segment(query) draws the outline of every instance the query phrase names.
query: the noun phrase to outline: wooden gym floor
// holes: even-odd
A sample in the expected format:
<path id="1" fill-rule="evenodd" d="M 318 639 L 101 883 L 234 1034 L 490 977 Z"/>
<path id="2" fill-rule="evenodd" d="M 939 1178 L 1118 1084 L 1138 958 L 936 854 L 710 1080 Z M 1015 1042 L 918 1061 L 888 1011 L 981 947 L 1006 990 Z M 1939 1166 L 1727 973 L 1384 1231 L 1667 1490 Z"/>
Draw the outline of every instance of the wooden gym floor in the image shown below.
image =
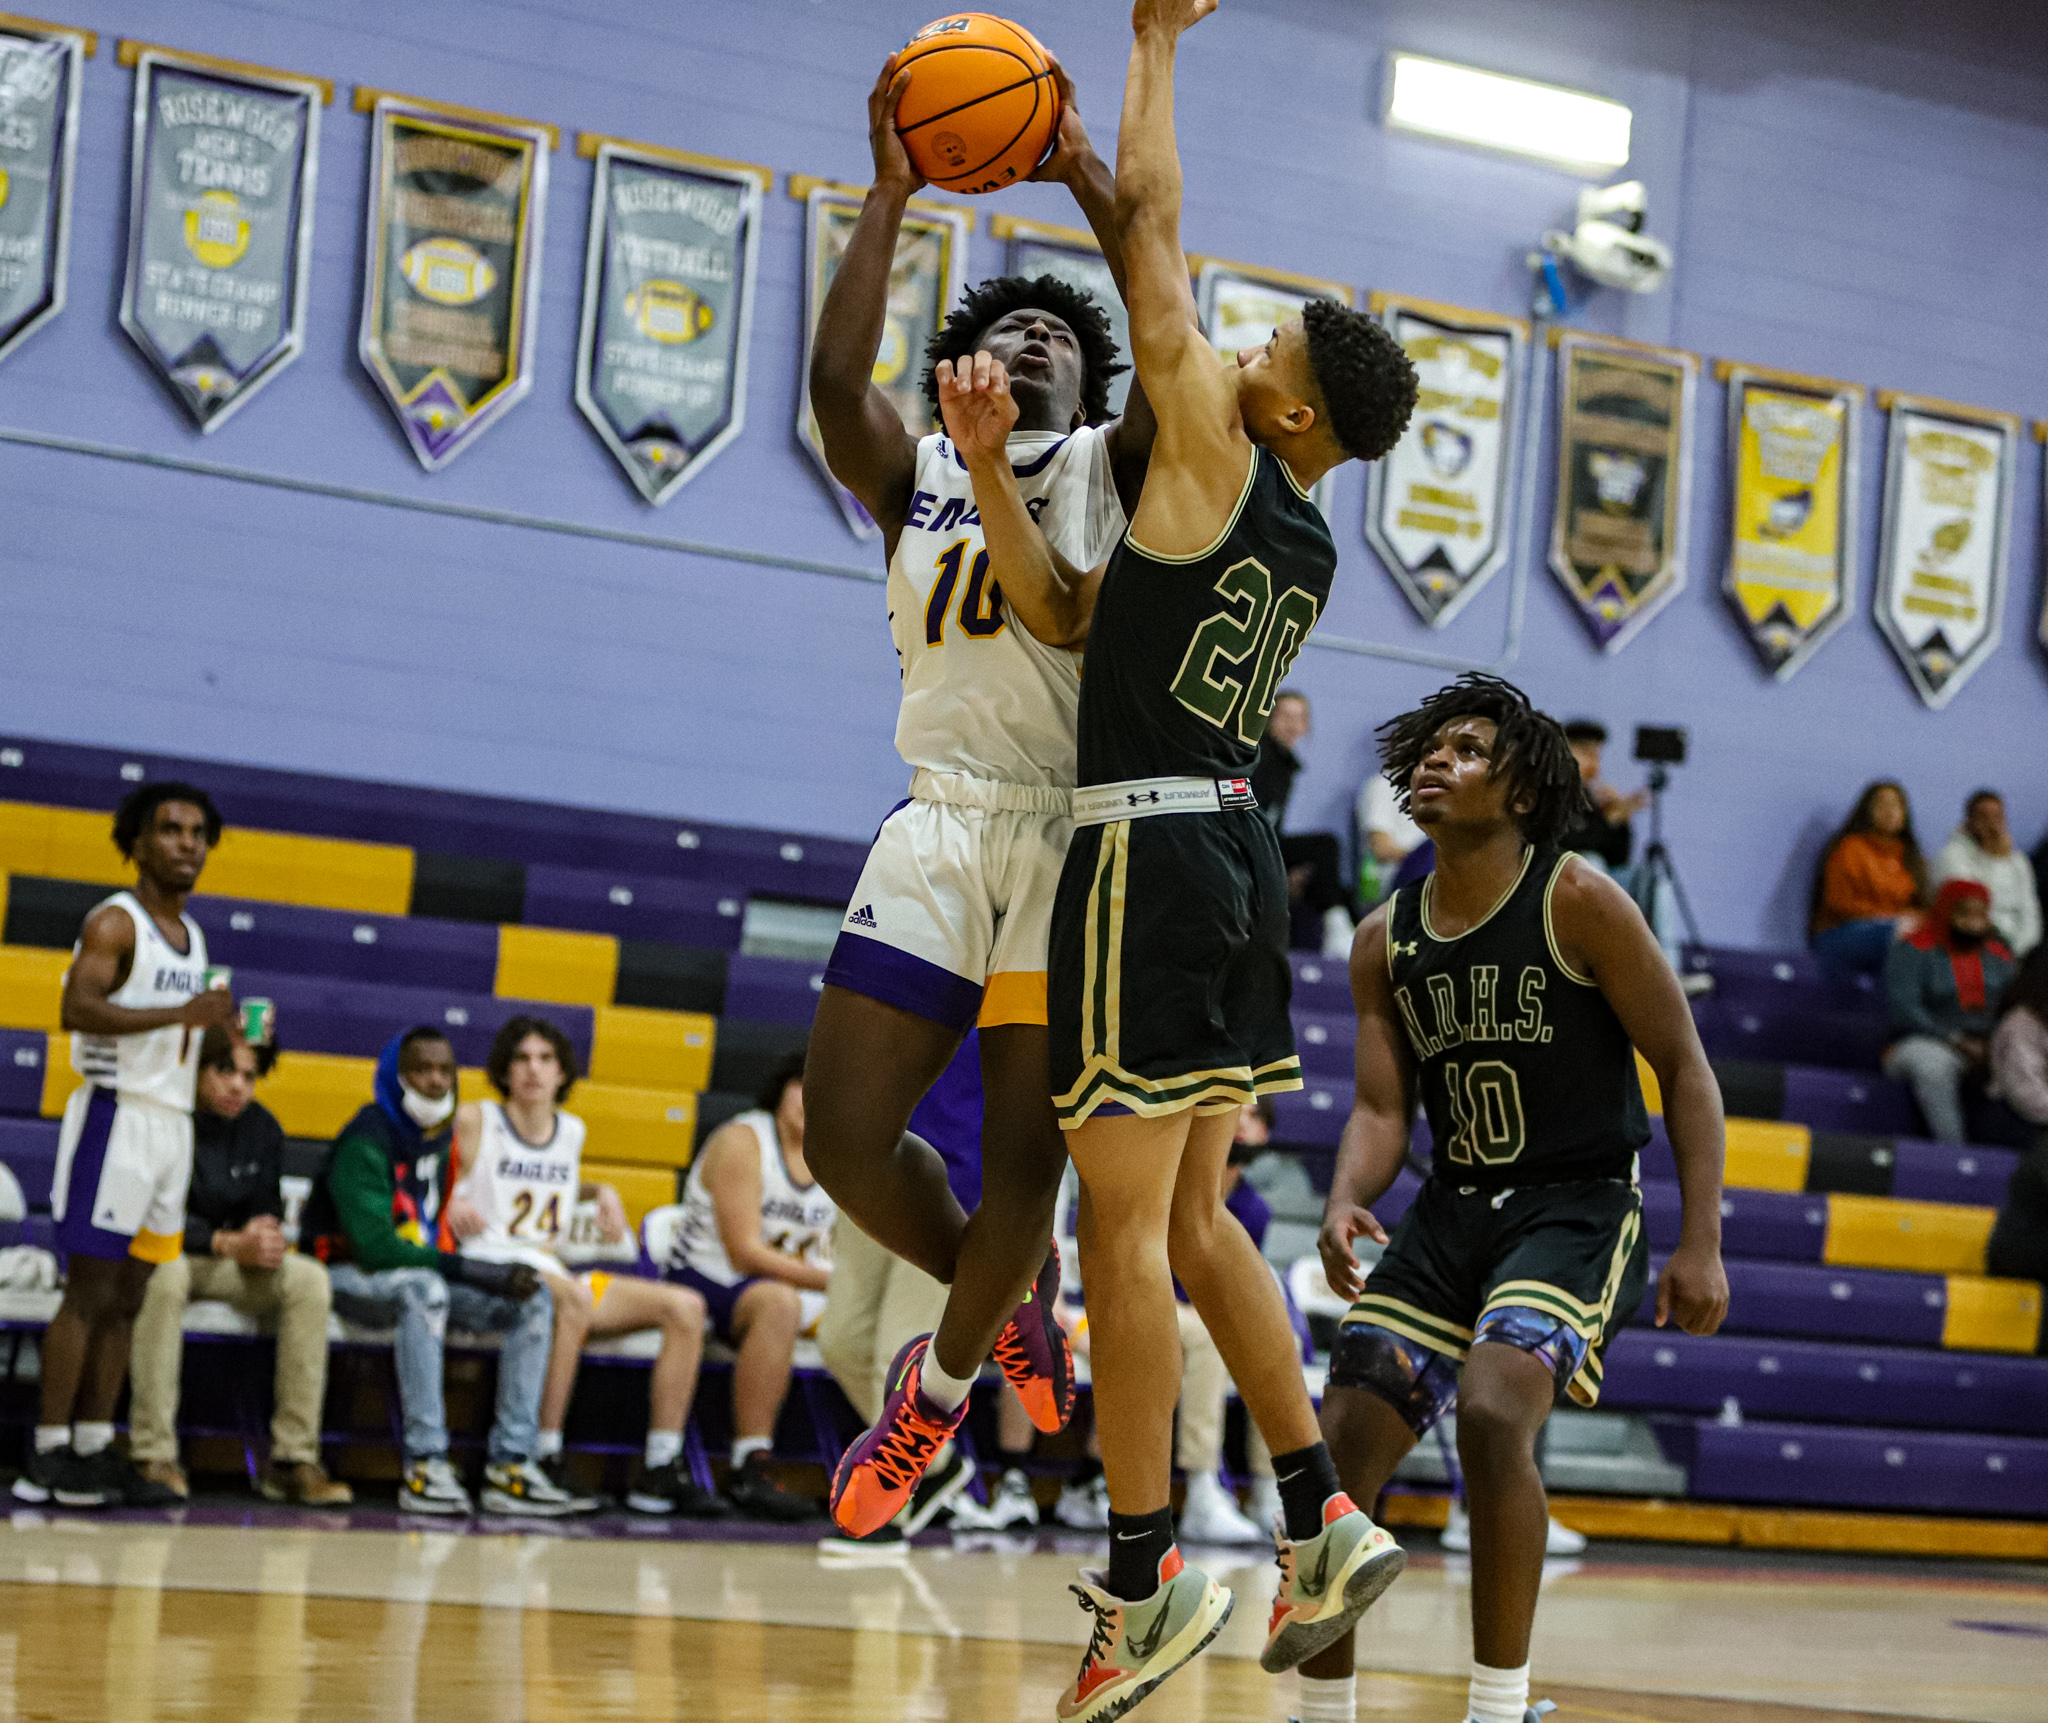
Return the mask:
<path id="1" fill-rule="evenodd" d="M 0 1717 L 75 1723 L 582 1723 L 671 1718 L 727 1723 L 1048 1723 L 1086 1634 L 1065 1585 L 1100 1549 L 1087 1537 L 942 1541 L 887 1564 L 852 1565 L 820 1553 L 812 1535 L 753 1542 L 645 1533 L 612 1521 L 568 1535 L 417 1529 L 388 1512 L 335 1519 L 277 1512 L 192 1510 L 173 1520 L 18 1514 L 0 1530 Z M 1887 1715 L 2014 1723 L 2048 1720 L 2048 1578 L 2039 1567 L 1915 1563 L 1596 1546 L 1582 1562 L 1553 1564 L 1536 1633 L 1536 1695 L 1559 1701 L 1554 1723 L 1838 1723 Z M 1468 1650 L 1464 1567 L 1417 1533 L 1409 1572 L 1368 1619 L 1361 1654 L 1360 1723 L 1459 1723 Z M 1238 1590 L 1237 1612 L 1219 1644 L 1136 1713 L 1166 1723 L 1280 1723 L 1292 1683 L 1263 1676 L 1254 1661 L 1274 1567 L 1217 1553 L 1210 1564 Z"/>

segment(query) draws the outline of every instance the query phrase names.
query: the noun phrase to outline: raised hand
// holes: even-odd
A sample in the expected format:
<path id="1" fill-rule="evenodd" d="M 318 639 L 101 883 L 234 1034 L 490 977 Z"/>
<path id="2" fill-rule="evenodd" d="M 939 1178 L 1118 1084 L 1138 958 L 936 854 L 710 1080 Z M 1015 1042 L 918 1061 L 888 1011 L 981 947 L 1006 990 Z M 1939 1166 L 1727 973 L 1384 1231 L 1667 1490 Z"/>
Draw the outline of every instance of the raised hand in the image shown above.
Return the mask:
<path id="1" fill-rule="evenodd" d="M 898 72 L 894 55 L 885 63 L 868 98 L 869 130 L 877 187 L 889 187 L 907 195 L 927 183 L 915 170 L 896 128 L 897 107 L 910 75 L 908 68 Z"/>
<path id="2" fill-rule="evenodd" d="M 1064 182 L 1069 180 L 1077 165 L 1093 156 L 1094 151 L 1078 108 L 1074 81 L 1057 59 L 1048 52 L 1047 57 L 1061 106 L 1052 152 L 1028 178 L 1035 181 Z"/>
<path id="3" fill-rule="evenodd" d="M 1019 416 L 1005 367 L 984 350 L 956 362 L 940 360 L 935 368 L 944 425 L 963 461 L 971 464 L 977 457 L 989 458 L 1001 455 Z"/>
<path id="4" fill-rule="evenodd" d="M 1362 1234 L 1382 1245 L 1386 1244 L 1388 1234 L 1368 1209 L 1354 1205 L 1344 1205 L 1327 1211 L 1316 1241 L 1328 1284 L 1334 1293 L 1348 1302 L 1355 1301 L 1363 1289 L 1366 1276 L 1352 1249 L 1352 1242 Z"/>
<path id="5" fill-rule="evenodd" d="M 1163 29 L 1177 36 L 1216 10 L 1219 0 L 1135 0 L 1132 17 L 1134 33 L 1143 33 L 1149 29 Z"/>

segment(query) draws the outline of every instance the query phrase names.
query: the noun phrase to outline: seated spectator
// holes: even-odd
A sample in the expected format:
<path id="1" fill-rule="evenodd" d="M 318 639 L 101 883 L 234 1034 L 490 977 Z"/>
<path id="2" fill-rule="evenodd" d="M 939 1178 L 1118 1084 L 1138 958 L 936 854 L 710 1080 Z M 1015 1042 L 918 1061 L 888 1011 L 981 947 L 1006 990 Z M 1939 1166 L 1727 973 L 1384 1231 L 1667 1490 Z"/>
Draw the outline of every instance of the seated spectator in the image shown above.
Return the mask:
<path id="1" fill-rule="evenodd" d="M 1889 946 L 1884 971 L 1890 1042 L 1881 1061 L 1886 1075 L 1910 1084 L 1932 1139 L 1953 1144 L 1965 1141 L 1964 1081 L 1980 1079 L 1985 1069 L 1995 1006 L 2015 971 L 2009 952 L 1991 931 L 1989 894 L 1981 884 L 1953 879 L 1941 887 L 1926 917 L 1912 935 Z"/>
<path id="2" fill-rule="evenodd" d="M 1250 779 L 1261 812 L 1279 836 L 1282 861 L 1287 868 L 1290 902 L 1319 918 L 1321 954 L 1332 959 L 1348 956 L 1354 928 L 1351 896 L 1344 884 L 1341 847 L 1335 833 L 1285 833 L 1284 822 L 1293 783 L 1303 765 L 1294 750 L 1312 731 L 1312 716 L 1308 698 L 1297 690 L 1282 689 L 1276 696 Z"/>
<path id="3" fill-rule="evenodd" d="M 643 1473 L 627 1497 L 627 1507 L 640 1513 L 716 1519 L 730 1517 L 728 1505 L 696 1483 L 682 1460 L 683 1432 L 698 1375 L 707 1315 L 704 1298 L 687 1288 L 602 1271 L 573 1276 L 559 1255 L 578 1202 L 595 1201 L 604 1242 L 623 1242 L 632 1232 L 616 1189 L 581 1177 L 584 1120 L 560 1108 L 579 1076 L 574 1048 L 559 1027 L 538 1017 L 509 1018 L 494 1039 L 485 1068 L 501 1099 L 465 1103 L 456 1112 L 449 1197 L 442 1214 L 443 1240 L 469 1258 L 530 1265 L 546 1282 L 554 1307 L 554 1334 L 538 1418 L 535 1458 L 554 1484 L 586 1512 L 600 1503 L 573 1490 L 565 1474 L 562 1431 L 584 1344 L 590 1338 L 658 1329 L 663 1341 L 652 1370 Z"/>
<path id="4" fill-rule="evenodd" d="M 795 1341 L 821 1316 L 830 1279 L 830 1238 L 838 1214 L 834 1202 L 809 1175 L 804 1156 L 803 1056 L 797 1053 L 777 1068 L 756 1098 L 756 1105 L 713 1131 L 692 1163 L 684 1187 L 682 1215 L 666 1276 L 703 1294 L 715 1335 L 739 1352 L 733 1375 L 733 1441 L 727 1499 L 747 1517 L 783 1521 L 817 1518 L 818 1503 L 780 1489 L 770 1469 L 774 1429 L 790 1382 Z"/>
<path id="5" fill-rule="evenodd" d="M 190 1486 L 179 1460 L 176 1424 L 181 1385 L 184 1316 L 190 1300 L 222 1301 L 244 1315 L 275 1323 L 277 1337 L 271 1455 L 255 1486 L 267 1500 L 319 1507 L 346 1506 L 354 1499 L 349 1486 L 328 1477 L 320 1464 L 320 1433 L 327 1375 L 330 1292 L 327 1273 L 316 1260 L 292 1251 L 283 1231 L 282 1129 L 275 1117 L 253 1097 L 256 1081 L 275 1064 L 275 1047 L 251 1048 L 229 1029 L 214 1027 L 202 1039 L 194 1116 L 194 1155 L 186 1206 L 182 1254 L 154 1268 L 136 1324 L 131 1365 L 130 1454 L 145 1475 L 186 1499 Z"/>
<path id="6" fill-rule="evenodd" d="M 1846 823 L 1831 839 L 1817 865 L 1809 913 L 1810 944 L 1826 970 L 1837 977 L 1881 973 L 1892 941 L 1915 924 L 1917 910 L 1926 902 L 1926 868 L 1913 831 L 1909 802 L 1900 784 L 1883 779 L 1866 786 Z"/>
<path id="7" fill-rule="evenodd" d="M 2040 1141 L 2048 1141 L 2048 945 L 2036 945 L 2003 993 L 1989 1051 L 1989 1097 L 1999 1116 L 1995 1129 L 1977 1133 L 1980 1137 L 2012 1147 L 2030 1148 Z"/>
<path id="8" fill-rule="evenodd" d="M 1357 803 L 1360 855 L 1358 903 L 1365 908 L 1379 902 L 1393 891 L 1395 875 L 1410 854 L 1427 841 L 1422 831 L 1402 808 L 1395 789 L 1381 773 L 1373 771 L 1362 786 Z"/>
<path id="9" fill-rule="evenodd" d="M 1965 806 L 1963 820 L 1936 855 L 1929 878 L 1936 885 L 1953 878 L 1975 880 L 1990 892 L 1992 924 L 2016 958 L 2025 958 L 2042 940 L 2042 912 L 2031 861 L 2015 846 L 2008 828 L 2004 801 L 1997 791 L 1982 789 L 1972 794 Z"/>
<path id="10" fill-rule="evenodd" d="M 344 1126 L 308 1202 L 301 1226 L 301 1247 L 327 1263 L 335 1308 L 348 1322 L 392 1329 L 405 1445 L 398 1501 L 401 1511 L 445 1516 L 471 1513 L 471 1498 L 449 1461 L 443 1391 L 444 1341 L 447 1328 L 504 1334 L 482 1500 L 486 1512 L 559 1518 L 575 1505 L 535 1462 L 537 1411 L 546 1374 L 553 1319 L 551 1298 L 539 1274 L 527 1263 L 500 1264 L 435 1248 L 450 1128 L 456 1105 L 456 1057 L 443 1032 L 417 1026 L 387 1044 L 375 1070 L 374 1098 Z"/>
<path id="11" fill-rule="evenodd" d="M 1560 842 L 1560 847 L 1597 861 L 1609 874 L 1620 878 L 1631 861 L 1633 846 L 1632 817 L 1648 804 L 1648 791 L 1642 790 L 1626 795 L 1605 782 L 1601 776 L 1607 729 L 1594 719 L 1578 719 L 1567 724 L 1564 730 L 1591 802 Z"/>

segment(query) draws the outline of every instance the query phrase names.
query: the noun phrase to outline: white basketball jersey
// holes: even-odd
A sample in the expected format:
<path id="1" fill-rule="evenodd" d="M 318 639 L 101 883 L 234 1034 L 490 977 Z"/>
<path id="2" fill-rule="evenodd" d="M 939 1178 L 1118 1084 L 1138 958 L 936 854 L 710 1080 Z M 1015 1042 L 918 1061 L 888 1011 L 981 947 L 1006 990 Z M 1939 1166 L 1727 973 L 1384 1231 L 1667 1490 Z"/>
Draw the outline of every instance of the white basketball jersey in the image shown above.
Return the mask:
<path id="1" fill-rule="evenodd" d="M 984 537 L 969 475 L 946 437 L 936 433 L 919 442 L 912 500 L 890 566 L 887 603 L 904 686 L 895 742 L 908 765 L 1000 781 L 1071 789 L 1075 780 L 1075 736 L 1081 653 L 1042 644 L 1008 613 L 988 571 Z M 1017 433 L 1007 445 L 1021 495 L 1052 546 L 1079 569 L 1106 561 L 1127 524 L 1114 483 L 1103 429 L 1088 426 L 1069 434 Z"/>
<path id="2" fill-rule="evenodd" d="M 738 1114 L 733 1121 L 752 1130 L 759 1149 L 762 1190 L 761 1238 L 769 1247 L 821 1267 L 830 1268 L 830 1234 L 837 1215 L 836 1205 L 819 1183 L 799 1187 L 789 1176 L 772 1114 L 757 1109 Z M 700 1155 L 692 1164 L 685 1182 L 683 1208 L 670 1267 L 687 1267 L 720 1285 L 732 1286 L 747 1278 L 733 1267 L 724 1248 L 714 1201 L 702 1180 L 703 1159 Z"/>
<path id="3" fill-rule="evenodd" d="M 116 1090 L 122 1098 L 147 1102 L 190 1114 L 193 1109 L 202 1032 L 176 1024 L 135 1034 L 108 1036 L 73 1033 L 72 1060 L 74 1070 L 91 1084 Z M 204 935 L 189 915 L 181 916 L 188 950 L 175 951 L 147 909 L 132 893 L 122 890 L 102 902 L 93 913 L 112 904 L 127 913 L 134 926 L 134 950 L 128 977 L 108 998 L 113 1005 L 140 1010 L 180 1006 L 201 991 L 207 959 Z"/>
<path id="4" fill-rule="evenodd" d="M 546 1145 L 531 1145 L 514 1130 L 500 1103 L 486 1099 L 480 1103 L 482 1127 L 475 1157 L 450 1194 L 467 1199 L 485 1219 L 484 1231 L 460 1243 L 461 1254 L 499 1262 L 524 1262 L 542 1271 L 562 1272 L 559 1249 L 568 1236 L 580 1189 L 580 1158 L 585 1138 L 585 1123 L 574 1115 L 557 1110 L 553 1133 Z"/>

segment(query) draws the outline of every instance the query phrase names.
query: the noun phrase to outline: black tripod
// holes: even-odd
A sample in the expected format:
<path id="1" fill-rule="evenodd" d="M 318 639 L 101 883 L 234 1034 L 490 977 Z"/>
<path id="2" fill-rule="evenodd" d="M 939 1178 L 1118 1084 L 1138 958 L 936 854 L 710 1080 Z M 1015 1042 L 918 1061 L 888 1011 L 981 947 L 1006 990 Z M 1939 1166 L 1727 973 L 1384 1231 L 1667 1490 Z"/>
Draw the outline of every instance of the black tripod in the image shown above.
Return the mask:
<path id="1" fill-rule="evenodd" d="M 1661 798 L 1668 785 L 1668 771 L 1664 763 L 1651 763 L 1648 783 L 1650 794 L 1650 840 L 1643 858 L 1646 898 L 1654 929 L 1656 894 L 1660 886 L 1668 883 L 1679 909 L 1681 921 L 1689 942 L 1696 946 L 1703 943 L 1686 894 L 1669 851 L 1662 837 Z"/>

